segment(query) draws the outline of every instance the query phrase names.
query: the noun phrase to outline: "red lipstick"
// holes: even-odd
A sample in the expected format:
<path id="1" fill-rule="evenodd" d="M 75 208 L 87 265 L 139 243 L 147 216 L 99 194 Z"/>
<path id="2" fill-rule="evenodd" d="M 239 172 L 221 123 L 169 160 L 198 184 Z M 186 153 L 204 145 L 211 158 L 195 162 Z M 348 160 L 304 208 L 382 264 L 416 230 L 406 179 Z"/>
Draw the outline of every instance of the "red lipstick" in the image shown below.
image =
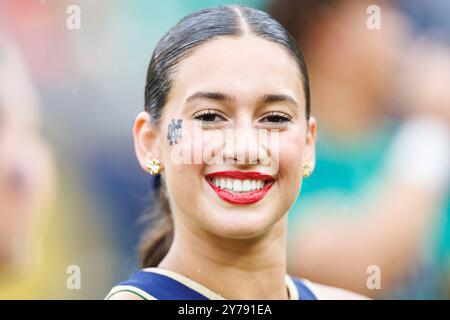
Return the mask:
<path id="1" fill-rule="evenodd" d="M 274 177 L 270 175 L 257 172 L 233 171 L 219 171 L 221 172 L 216 172 L 206 175 L 206 179 L 209 184 L 218 196 L 222 199 L 230 203 L 239 205 L 243 205 L 255 203 L 263 199 L 274 183 L 275 181 Z M 265 181 L 263 188 L 256 190 L 238 192 L 218 187 L 212 182 L 212 178 L 224 178 L 244 180 L 261 180 Z"/>

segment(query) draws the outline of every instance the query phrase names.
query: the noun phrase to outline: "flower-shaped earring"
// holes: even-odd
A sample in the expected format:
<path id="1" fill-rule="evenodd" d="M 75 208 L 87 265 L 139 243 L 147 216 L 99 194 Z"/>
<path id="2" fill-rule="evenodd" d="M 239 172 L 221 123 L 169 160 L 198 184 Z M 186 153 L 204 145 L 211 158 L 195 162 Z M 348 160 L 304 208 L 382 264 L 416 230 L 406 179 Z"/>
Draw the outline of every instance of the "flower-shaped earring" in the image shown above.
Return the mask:
<path id="1" fill-rule="evenodd" d="M 311 171 L 311 167 L 307 161 L 305 161 L 303 165 L 303 177 L 308 178 L 310 175 L 311 177 L 312 172 Z"/>
<path id="2" fill-rule="evenodd" d="M 158 159 L 154 158 L 147 162 L 147 169 L 150 175 L 157 175 L 161 173 L 162 169 L 162 167 L 161 163 Z"/>

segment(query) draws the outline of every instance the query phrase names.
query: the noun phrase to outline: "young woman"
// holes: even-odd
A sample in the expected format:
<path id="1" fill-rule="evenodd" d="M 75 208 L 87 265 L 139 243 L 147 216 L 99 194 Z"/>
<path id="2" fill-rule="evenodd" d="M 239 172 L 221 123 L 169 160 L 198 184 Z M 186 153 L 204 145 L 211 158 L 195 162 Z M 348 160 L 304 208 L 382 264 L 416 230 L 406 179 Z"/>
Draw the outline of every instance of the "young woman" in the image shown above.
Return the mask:
<path id="1" fill-rule="evenodd" d="M 134 128 L 135 149 L 141 166 L 152 175 L 156 175 L 160 195 L 151 229 L 144 238 L 141 249 L 143 269 L 111 290 L 106 299 L 308 299 L 359 298 L 357 294 L 289 277 L 286 273 L 286 247 L 287 213 L 299 194 L 303 178 L 311 175 L 315 160 L 316 122 L 310 114 L 309 84 L 305 61 L 295 42 L 282 26 L 264 12 L 241 6 L 229 6 L 200 10 L 184 18 L 160 40 L 150 61 L 145 92 L 145 110 L 137 116 Z"/>

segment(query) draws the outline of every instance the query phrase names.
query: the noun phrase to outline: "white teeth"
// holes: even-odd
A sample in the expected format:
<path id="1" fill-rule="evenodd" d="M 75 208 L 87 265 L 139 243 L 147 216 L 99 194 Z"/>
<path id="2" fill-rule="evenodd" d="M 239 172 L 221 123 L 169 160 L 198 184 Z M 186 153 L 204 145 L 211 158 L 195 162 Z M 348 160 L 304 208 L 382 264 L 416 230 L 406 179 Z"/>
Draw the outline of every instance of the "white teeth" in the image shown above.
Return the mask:
<path id="1" fill-rule="evenodd" d="M 233 183 L 233 191 L 239 192 L 242 191 L 242 184 L 241 180 L 234 180 Z"/>
<path id="2" fill-rule="evenodd" d="M 253 180 L 247 179 L 243 180 L 239 179 L 221 178 L 211 178 L 211 182 L 216 186 L 221 189 L 225 189 L 236 192 L 246 192 L 254 190 L 262 189 L 264 186 L 264 180 Z"/>

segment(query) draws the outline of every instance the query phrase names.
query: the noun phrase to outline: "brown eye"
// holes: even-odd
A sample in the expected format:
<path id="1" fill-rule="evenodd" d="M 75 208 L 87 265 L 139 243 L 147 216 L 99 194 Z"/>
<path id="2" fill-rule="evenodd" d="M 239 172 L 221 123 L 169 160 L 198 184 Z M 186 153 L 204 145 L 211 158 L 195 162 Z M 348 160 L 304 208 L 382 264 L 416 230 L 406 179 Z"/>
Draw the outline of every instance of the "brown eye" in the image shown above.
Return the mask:
<path id="1" fill-rule="evenodd" d="M 213 123 L 226 120 L 224 116 L 219 112 L 215 110 L 207 110 L 196 113 L 194 116 L 194 119 L 197 120 L 207 123 Z"/>
<path id="2" fill-rule="evenodd" d="M 289 122 L 293 119 L 292 118 L 291 116 L 284 113 L 277 112 L 273 112 L 268 114 L 261 119 L 261 122 L 267 122 L 271 123 L 280 124 L 284 123 Z"/>

